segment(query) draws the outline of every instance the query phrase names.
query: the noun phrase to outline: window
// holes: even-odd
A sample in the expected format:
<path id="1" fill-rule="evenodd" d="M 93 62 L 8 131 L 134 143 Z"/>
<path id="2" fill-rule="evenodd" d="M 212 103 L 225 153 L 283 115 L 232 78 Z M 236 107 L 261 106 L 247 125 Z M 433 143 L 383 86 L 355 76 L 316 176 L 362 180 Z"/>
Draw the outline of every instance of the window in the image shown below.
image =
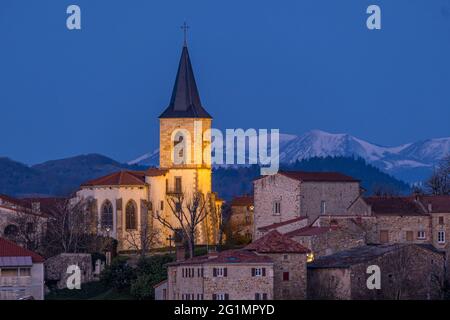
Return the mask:
<path id="1" fill-rule="evenodd" d="M 252 277 L 258 277 L 265 276 L 266 274 L 266 268 L 252 268 Z"/>
<path id="2" fill-rule="evenodd" d="M 29 221 L 26 225 L 26 233 L 29 234 L 33 234 L 35 231 L 35 227 L 34 223 L 30 222 Z"/>
<path id="3" fill-rule="evenodd" d="M 113 227 L 113 207 L 110 201 L 106 200 L 103 205 L 102 207 L 101 218 L 101 227 L 106 230 L 107 229 L 112 229 Z"/>
<path id="4" fill-rule="evenodd" d="M 267 300 L 267 293 L 255 293 L 255 300 Z"/>
<path id="5" fill-rule="evenodd" d="M 439 226 L 440 225 L 444 225 L 444 217 L 443 216 L 439 216 L 438 219 Z"/>
<path id="6" fill-rule="evenodd" d="M 417 239 L 426 239 L 426 235 L 425 231 L 418 231 L 417 235 Z"/>
<path id="7" fill-rule="evenodd" d="M 31 276 L 31 268 L 20 268 L 19 271 L 19 276 L 22 277 L 27 277 Z"/>
<path id="8" fill-rule="evenodd" d="M 203 299 L 203 294 L 197 294 L 197 300 L 203 300 L 204 298 Z"/>
<path id="9" fill-rule="evenodd" d="M 17 236 L 19 231 L 18 227 L 16 225 L 10 224 L 12 225 L 8 225 L 4 230 L 4 235 L 9 238 Z"/>
<path id="10" fill-rule="evenodd" d="M 164 210 L 164 201 L 160 201 L 160 210 Z"/>
<path id="11" fill-rule="evenodd" d="M 2 268 L 1 271 L 0 275 L 3 277 L 17 277 L 18 275 L 18 269 L 16 268 Z"/>
<path id="12" fill-rule="evenodd" d="M 186 143 L 184 140 L 184 136 L 183 132 L 179 131 L 180 132 L 177 132 L 174 138 L 173 145 L 174 149 L 173 150 L 173 156 L 174 164 L 178 165 L 181 164 L 185 164 L 186 162 L 186 153 L 185 151 L 186 147 Z"/>
<path id="13" fill-rule="evenodd" d="M 216 293 L 218 294 L 213 294 L 213 300 L 229 300 L 229 295 L 226 293 Z"/>
<path id="14" fill-rule="evenodd" d="M 129 230 L 135 230 L 137 226 L 136 207 L 135 203 L 133 201 L 129 201 L 127 205 L 126 206 L 126 229 Z"/>
<path id="15" fill-rule="evenodd" d="M 273 211 L 274 215 L 280 215 L 281 213 L 281 202 L 279 201 L 275 201 L 273 207 Z"/>
<path id="16" fill-rule="evenodd" d="M 320 210 L 321 214 L 325 214 L 326 212 L 326 201 L 323 201 L 322 199 L 321 204 Z"/>
<path id="17" fill-rule="evenodd" d="M 406 231 L 406 241 L 411 242 L 413 241 L 413 231 Z"/>
<path id="18" fill-rule="evenodd" d="M 439 231 L 438 234 L 438 243 L 445 243 L 445 231 Z"/>
<path id="19" fill-rule="evenodd" d="M 289 260 L 289 255 L 285 254 L 283 256 L 283 260 Z"/>
<path id="20" fill-rule="evenodd" d="M 178 193 L 182 193 L 182 178 L 180 177 L 175 177 L 175 192 Z"/>
<path id="21" fill-rule="evenodd" d="M 389 234 L 388 230 L 380 230 L 380 243 L 388 243 L 389 241 Z"/>
<path id="22" fill-rule="evenodd" d="M 219 267 L 221 268 L 213 268 L 213 277 L 227 277 L 227 268 Z"/>
<path id="23" fill-rule="evenodd" d="M 283 272 L 283 281 L 289 281 L 289 272 Z"/>

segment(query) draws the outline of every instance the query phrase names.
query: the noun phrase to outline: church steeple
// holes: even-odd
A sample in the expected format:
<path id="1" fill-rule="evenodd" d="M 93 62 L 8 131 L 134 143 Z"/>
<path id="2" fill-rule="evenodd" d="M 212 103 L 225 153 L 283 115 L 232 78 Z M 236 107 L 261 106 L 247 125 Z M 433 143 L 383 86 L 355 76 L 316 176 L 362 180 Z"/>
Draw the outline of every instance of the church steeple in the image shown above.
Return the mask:
<path id="1" fill-rule="evenodd" d="M 181 57 L 175 82 L 170 102 L 166 110 L 161 114 L 159 118 L 212 118 L 202 106 L 192 67 L 186 42 L 185 40 L 182 51 Z"/>

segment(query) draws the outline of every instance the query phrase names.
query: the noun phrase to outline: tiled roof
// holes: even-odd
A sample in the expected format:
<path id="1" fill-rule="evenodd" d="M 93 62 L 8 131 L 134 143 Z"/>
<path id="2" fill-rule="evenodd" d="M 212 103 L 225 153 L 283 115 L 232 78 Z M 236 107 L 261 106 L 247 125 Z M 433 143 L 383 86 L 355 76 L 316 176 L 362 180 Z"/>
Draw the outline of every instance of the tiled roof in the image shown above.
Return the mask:
<path id="1" fill-rule="evenodd" d="M 136 186 L 145 185 L 145 172 L 141 171 L 119 171 L 87 182 L 81 185 L 84 186 L 115 186 L 119 185 Z"/>
<path id="2" fill-rule="evenodd" d="M 336 172 L 316 172 L 294 171 L 279 171 L 279 173 L 290 178 L 301 181 L 308 182 L 357 182 L 361 181 L 352 177 Z"/>
<path id="3" fill-rule="evenodd" d="M 5 195 L 0 195 L 0 207 L 14 211 L 20 213 L 30 214 L 32 215 L 46 217 L 44 216 L 48 216 L 49 212 L 47 206 L 41 204 L 46 203 L 51 199 L 55 198 L 43 198 L 45 199 L 37 198 L 25 198 L 21 199 L 15 198 Z M 40 203 L 40 211 L 34 211 L 33 209 L 33 203 Z"/>
<path id="4" fill-rule="evenodd" d="M 303 253 L 305 254 L 311 251 L 297 242 L 291 239 L 287 236 L 282 234 L 275 230 L 274 230 L 255 241 L 245 247 L 246 250 L 251 250 L 255 251 L 259 253 Z"/>
<path id="5" fill-rule="evenodd" d="M 336 230 L 337 228 L 336 226 L 326 227 L 319 227 L 310 226 L 302 228 L 286 233 L 285 235 L 289 237 L 300 236 L 310 236 L 322 234 L 333 230 Z"/>
<path id="6" fill-rule="evenodd" d="M 19 246 L 12 242 L 3 238 L 0 238 L 0 257 L 31 257 L 33 262 L 36 263 L 40 263 L 44 262 L 44 258 L 37 254 L 31 251 Z"/>
<path id="7" fill-rule="evenodd" d="M 250 251 L 243 249 L 238 249 L 234 250 L 228 250 L 217 253 L 206 255 L 196 257 L 182 261 L 169 263 L 168 266 L 179 265 L 204 264 L 222 264 L 253 263 L 272 263 L 272 259 L 266 256 L 262 256 Z"/>
<path id="8" fill-rule="evenodd" d="M 249 206 L 254 204 L 254 197 L 252 196 L 238 196 L 234 198 L 233 199 L 231 203 L 232 206 Z"/>
<path id="9" fill-rule="evenodd" d="M 406 246 L 414 245 L 427 250 L 436 251 L 429 248 L 429 246 L 425 246 L 412 244 L 387 244 L 383 245 L 368 245 L 357 247 L 351 249 L 338 252 L 331 255 L 320 257 L 316 259 L 312 263 L 308 264 L 308 268 L 347 268 L 353 265 L 367 262 L 390 252 L 401 249 Z"/>
<path id="10" fill-rule="evenodd" d="M 259 231 L 268 231 L 286 225 L 307 219 L 307 217 L 299 217 L 292 219 L 277 223 L 276 223 L 258 228 Z"/>
<path id="11" fill-rule="evenodd" d="M 427 214 L 422 205 L 416 201 L 414 197 L 368 197 L 363 199 L 367 204 L 371 206 L 373 214 L 378 215 L 411 215 L 409 216 L 425 215 Z"/>
<path id="12" fill-rule="evenodd" d="M 159 176 L 164 175 L 168 173 L 168 170 L 164 169 L 154 168 L 150 168 L 145 171 L 145 176 L 151 176 L 149 177 L 155 176 Z"/>
<path id="13" fill-rule="evenodd" d="M 441 196 L 420 196 L 419 198 L 420 200 L 428 211 L 428 204 L 431 204 L 431 212 L 434 213 L 450 213 L 450 195 L 445 195 Z"/>

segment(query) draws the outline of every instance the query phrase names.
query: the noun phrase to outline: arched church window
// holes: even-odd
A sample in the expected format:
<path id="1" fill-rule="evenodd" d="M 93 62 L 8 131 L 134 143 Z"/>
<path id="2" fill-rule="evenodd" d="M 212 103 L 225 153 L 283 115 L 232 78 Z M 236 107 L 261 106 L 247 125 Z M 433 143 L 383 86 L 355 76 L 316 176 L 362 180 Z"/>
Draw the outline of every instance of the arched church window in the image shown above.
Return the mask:
<path id="1" fill-rule="evenodd" d="M 129 201 L 127 205 L 126 206 L 126 229 L 129 230 L 135 230 L 137 225 L 137 212 L 135 203 L 133 201 Z"/>
<path id="2" fill-rule="evenodd" d="M 113 227 L 113 207 L 111 202 L 107 200 L 106 200 L 103 205 L 102 207 L 101 216 L 101 227 L 104 229 L 110 229 L 110 231 Z"/>
<path id="3" fill-rule="evenodd" d="M 18 235 L 19 231 L 18 227 L 15 225 L 12 224 L 5 227 L 4 232 L 5 237 L 10 238 L 12 238 Z"/>

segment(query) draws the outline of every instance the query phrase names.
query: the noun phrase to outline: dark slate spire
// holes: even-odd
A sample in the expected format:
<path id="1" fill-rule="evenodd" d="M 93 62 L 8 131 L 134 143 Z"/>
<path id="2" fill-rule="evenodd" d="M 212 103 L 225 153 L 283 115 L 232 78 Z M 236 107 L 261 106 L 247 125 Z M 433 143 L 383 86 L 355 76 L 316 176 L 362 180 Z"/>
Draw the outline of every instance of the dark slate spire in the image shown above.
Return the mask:
<path id="1" fill-rule="evenodd" d="M 170 103 L 166 110 L 161 114 L 159 118 L 212 118 L 204 108 L 202 107 L 193 71 L 188 51 L 187 45 L 185 44 L 182 49 L 182 53 L 174 86 Z"/>

